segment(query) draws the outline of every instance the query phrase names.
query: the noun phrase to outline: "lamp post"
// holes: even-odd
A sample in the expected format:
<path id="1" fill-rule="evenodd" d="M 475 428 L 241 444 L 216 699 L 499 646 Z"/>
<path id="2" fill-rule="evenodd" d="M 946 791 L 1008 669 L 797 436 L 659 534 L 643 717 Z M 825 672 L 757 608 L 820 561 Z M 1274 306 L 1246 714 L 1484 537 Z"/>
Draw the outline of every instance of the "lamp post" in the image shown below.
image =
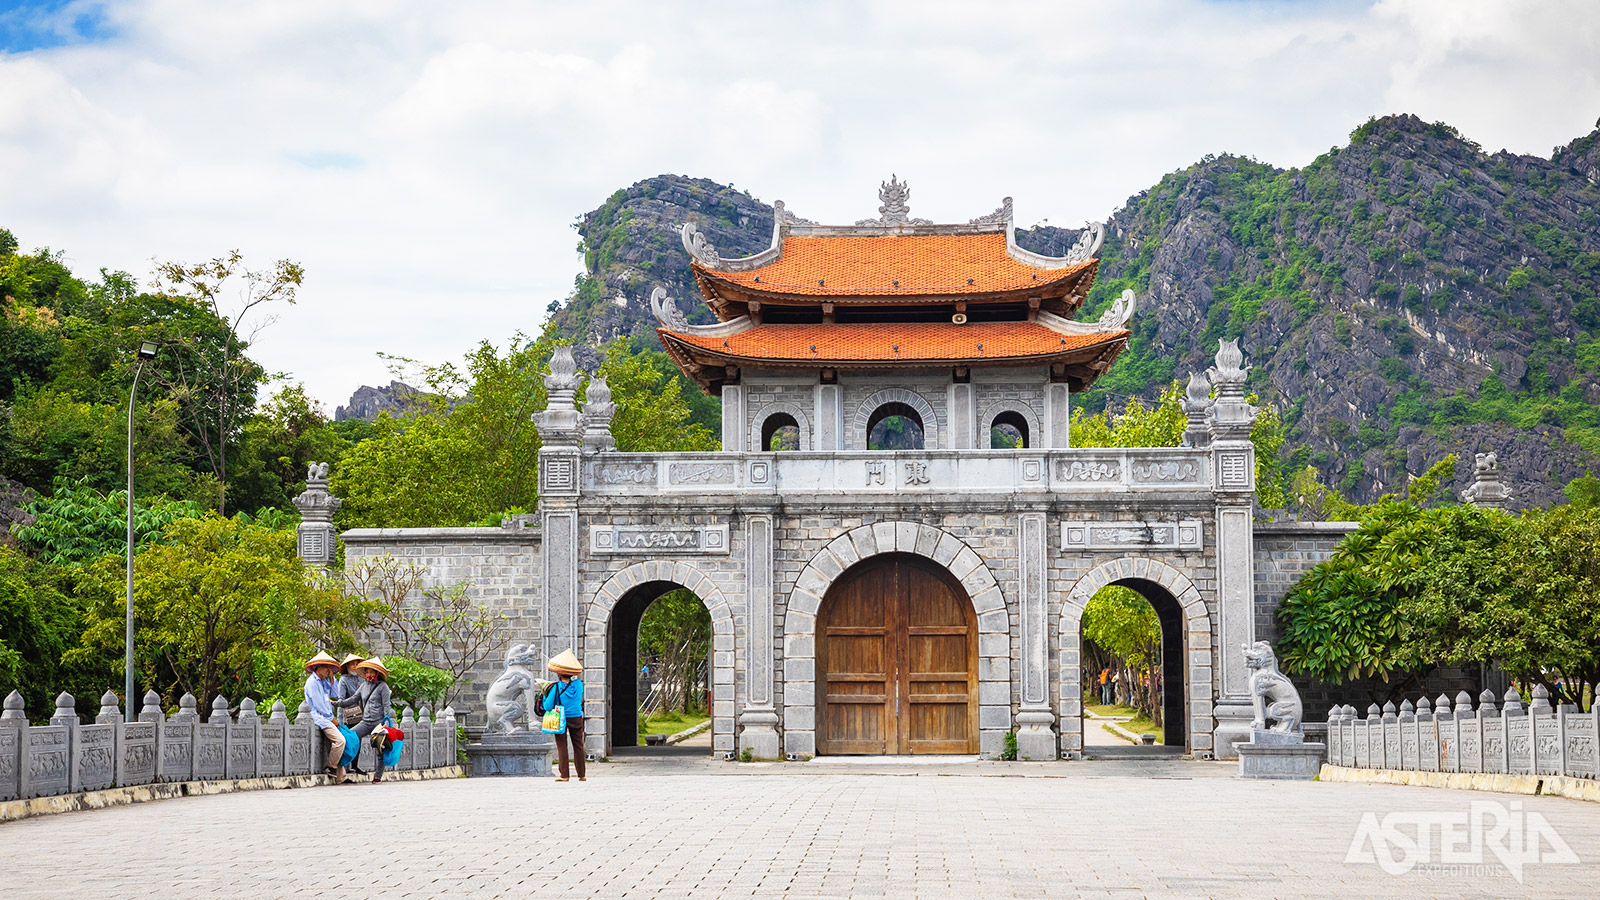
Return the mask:
<path id="1" fill-rule="evenodd" d="M 134 483 L 133 478 L 134 406 L 137 389 L 144 364 L 157 356 L 157 347 L 154 342 L 143 341 L 137 352 L 138 363 L 130 392 L 128 411 L 127 446 L 126 589 L 125 656 L 125 720 L 132 723 L 137 718 L 137 706 L 134 690 L 134 610 L 133 585 L 134 545 Z"/>

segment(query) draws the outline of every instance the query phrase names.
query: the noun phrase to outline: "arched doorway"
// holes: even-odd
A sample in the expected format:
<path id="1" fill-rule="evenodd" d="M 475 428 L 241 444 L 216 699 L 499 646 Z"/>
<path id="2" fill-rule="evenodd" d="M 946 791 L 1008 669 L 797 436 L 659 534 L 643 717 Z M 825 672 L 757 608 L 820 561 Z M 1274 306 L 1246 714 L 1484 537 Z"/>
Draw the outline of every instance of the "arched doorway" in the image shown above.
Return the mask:
<path id="1" fill-rule="evenodd" d="M 906 403 L 888 402 L 874 410 L 868 420 L 866 431 L 868 450 L 920 450 L 925 448 L 925 426 L 920 412 Z"/>
<path id="2" fill-rule="evenodd" d="M 1185 623 L 1182 606 L 1166 587 L 1147 579 L 1127 578 L 1112 581 L 1096 592 L 1079 623 L 1085 627 L 1084 642 L 1085 663 L 1096 647 L 1087 622 L 1094 616 L 1093 605 L 1127 599 L 1132 604 L 1148 603 L 1147 617 L 1153 611 L 1159 637 L 1153 654 L 1143 648 L 1135 652 L 1153 657 L 1142 660 L 1137 668 L 1120 668 L 1121 679 L 1108 686 L 1113 705 L 1140 706 L 1154 698 L 1160 710 L 1159 734 L 1162 747 L 1180 749 L 1187 747 Z M 1084 673 L 1086 706 L 1099 703 L 1097 679 L 1100 669 L 1091 664 Z M 1142 626 L 1135 615 L 1112 615 L 1098 626 L 1136 630 Z M 1130 600 L 1127 594 L 1113 597 L 1113 589 L 1122 588 L 1138 597 Z M 1139 703 L 1134 703 L 1132 695 L 1136 690 L 1141 696 Z M 1085 729 L 1097 726 L 1085 721 Z"/>
<path id="3" fill-rule="evenodd" d="M 640 651 L 641 623 L 656 602 L 687 597 L 699 604 L 699 598 L 681 585 L 667 581 L 653 581 L 636 586 L 623 595 L 612 611 L 607 634 L 607 683 L 610 687 L 610 700 L 607 711 L 607 730 L 612 749 L 636 746 L 639 742 L 640 702 L 649 696 L 652 688 L 663 688 L 663 677 L 676 677 L 678 673 L 662 670 L 663 659 L 653 659 L 656 668 L 647 674 L 642 670 Z M 703 648 L 684 650 L 695 670 L 685 681 L 697 686 L 693 691 L 709 691 L 711 679 L 709 660 L 711 627 L 709 612 L 702 606 L 700 611 L 705 613 Z M 682 685 L 662 693 L 675 705 L 684 699 Z M 689 698 L 691 708 L 705 707 L 709 715 L 709 704 L 703 696 Z M 685 640 L 699 639 L 691 636 Z"/>
<path id="4" fill-rule="evenodd" d="M 930 560 L 910 554 L 894 553 L 876 556 L 856 564 L 832 583 L 818 611 L 817 635 L 818 754 L 965 754 L 978 752 L 977 619 L 963 586 L 945 569 Z"/>

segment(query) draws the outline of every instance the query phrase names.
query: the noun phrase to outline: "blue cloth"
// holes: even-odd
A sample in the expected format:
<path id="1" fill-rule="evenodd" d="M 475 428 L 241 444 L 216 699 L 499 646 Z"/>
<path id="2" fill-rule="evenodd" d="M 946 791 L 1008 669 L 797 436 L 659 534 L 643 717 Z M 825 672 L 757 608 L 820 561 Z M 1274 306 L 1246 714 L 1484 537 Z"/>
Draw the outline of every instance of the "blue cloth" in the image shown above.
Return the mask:
<path id="1" fill-rule="evenodd" d="M 391 742 L 383 752 L 382 757 L 382 762 L 385 767 L 393 767 L 398 764 L 404 740 Z"/>
<path id="2" fill-rule="evenodd" d="M 336 726 L 346 743 L 340 765 L 347 767 L 356 760 L 360 747 L 360 738 L 354 730 L 341 723 Z"/>
<path id="3" fill-rule="evenodd" d="M 338 688 L 332 680 L 319 678 L 313 672 L 306 681 L 304 691 L 314 724 L 320 729 L 333 725 L 333 697 L 337 694 Z"/>
<path id="4" fill-rule="evenodd" d="M 568 718 L 581 718 L 584 714 L 583 702 L 584 694 L 584 685 L 581 678 L 575 677 L 570 681 L 559 683 L 557 688 L 561 705 L 564 709 Z"/>

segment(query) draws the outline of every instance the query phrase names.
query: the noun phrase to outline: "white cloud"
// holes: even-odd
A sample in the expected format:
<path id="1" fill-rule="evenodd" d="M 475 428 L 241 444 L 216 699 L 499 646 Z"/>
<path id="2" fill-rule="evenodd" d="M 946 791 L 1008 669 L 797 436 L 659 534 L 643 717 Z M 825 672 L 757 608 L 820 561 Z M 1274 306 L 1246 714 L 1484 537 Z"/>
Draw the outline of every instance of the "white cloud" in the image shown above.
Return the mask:
<path id="1" fill-rule="evenodd" d="M 620 187 L 665 171 L 736 183 L 821 221 L 849 221 L 873 212 L 875 184 L 892 171 L 912 181 L 917 215 L 963 221 L 1013 194 L 1022 221 L 1100 219 L 1132 193 L 1209 152 L 1241 152 L 1280 165 L 1303 165 L 1369 116 L 1401 111 L 1450 122 L 1487 148 L 1542 153 L 1589 130 L 1600 111 L 1600 12 L 1590 0 L 1269 3 L 1142 0 L 1111 4 L 921 2 L 707 3 L 490 3 L 147 0 L 108 7 L 112 39 L 0 57 L 0 221 L 27 244 L 63 248 L 84 275 L 104 266 L 147 274 L 151 257 L 199 259 L 239 247 L 259 266 L 283 256 L 304 262 L 310 277 L 301 301 L 257 347 L 269 367 L 293 372 L 330 406 L 385 374 L 374 350 L 432 359 L 452 358 L 478 339 L 537 329 L 548 303 L 565 295 L 578 268 L 570 222 Z"/>

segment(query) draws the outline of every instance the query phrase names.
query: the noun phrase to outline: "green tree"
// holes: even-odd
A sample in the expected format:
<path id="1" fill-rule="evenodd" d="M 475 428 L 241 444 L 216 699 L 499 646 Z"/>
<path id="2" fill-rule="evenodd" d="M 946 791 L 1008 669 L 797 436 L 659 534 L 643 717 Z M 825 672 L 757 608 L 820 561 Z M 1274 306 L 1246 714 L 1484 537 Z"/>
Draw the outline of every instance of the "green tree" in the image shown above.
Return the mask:
<path id="1" fill-rule="evenodd" d="M 245 520 L 208 514 L 203 518 L 179 519 L 165 529 L 163 542 L 147 544 L 135 556 L 136 649 L 143 682 L 169 698 L 188 691 L 207 704 L 220 692 L 235 700 L 244 695 L 283 696 L 303 674 L 298 670 L 310 649 L 349 652 L 359 648 L 353 630 L 366 621 L 366 603 L 315 581 L 295 552 L 296 536 L 292 529 L 274 530 Z M 66 654 L 69 660 L 112 662 L 108 675 L 120 668 L 124 616 L 122 560 L 109 555 L 86 568 L 83 593 L 88 621 L 78 647 Z"/>
<path id="2" fill-rule="evenodd" d="M 198 265 L 168 262 L 157 265 L 157 282 L 168 297 L 187 304 L 198 314 L 216 321 L 216 339 L 208 344 L 168 345 L 165 357 L 153 369 L 154 376 L 181 405 L 183 426 L 217 482 L 217 512 L 227 514 L 228 469 L 233 445 L 245 417 L 254 406 L 257 389 L 267 373 L 244 354 L 259 332 L 274 320 L 260 317 L 262 307 L 278 302 L 293 304 L 305 271 L 295 262 L 280 259 L 269 272 L 246 269 L 238 250 Z"/>
<path id="3" fill-rule="evenodd" d="M 661 709 L 680 709 L 687 714 L 702 701 L 692 695 L 699 665 L 706 660 L 710 650 L 711 624 L 709 612 L 699 597 L 687 590 L 680 589 L 669 592 L 651 603 L 642 616 L 638 634 L 639 653 L 657 659 L 656 670 L 664 696 Z"/>
<path id="4" fill-rule="evenodd" d="M 26 707 L 36 719 L 53 708 L 52 698 L 62 690 L 72 690 L 75 686 L 62 665 L 63 654 L 75 644 L 82 625 L 76 606 L 59 585 L 60 579 L 13 547 L 0 543 L 0 697 L 18 689 L 23 696 Z"/>
<path id="5" fill-rule="evenodd" d="M 1134 685 L 1130 692 L 1135 708 L 1158 725 L 1162 722 L 1162 708 L 1153 686 L 1158 682 L 1155 674 L 1162 661 L 1160 621 L 1150 603 L 1141 594 L 1116 584 L 1099 589 L 1085 607 L 1082 619 L 1082 633 L 1087 643 L 1085 656 L 1090 663 L 1083 671 L 1096 677 L 1100 669 L 1108 667 L 1121 672 L 1123 684 Z"/>
<path id="6" fill-rule="evenodd" d="M 86 480 L 74 482 L 58 478 L 51 495 L 37 499 L 29 506 L 35 523 L 13 527 L 13 534 L 41 560 L 56 566 L 83 565 L 105 555 L 123 556 L 126 544 L 126 510 L 127 494 L 125 490 L 104 494 L 89 485 Z M 134 518 L 134 538 L 137 546 L 160 539 L 168 526 L 177 520 L 201 516 L 202 508 L 192 501 L 171 501 L 158 499 L 152 503 L 136 506 Z"/>

